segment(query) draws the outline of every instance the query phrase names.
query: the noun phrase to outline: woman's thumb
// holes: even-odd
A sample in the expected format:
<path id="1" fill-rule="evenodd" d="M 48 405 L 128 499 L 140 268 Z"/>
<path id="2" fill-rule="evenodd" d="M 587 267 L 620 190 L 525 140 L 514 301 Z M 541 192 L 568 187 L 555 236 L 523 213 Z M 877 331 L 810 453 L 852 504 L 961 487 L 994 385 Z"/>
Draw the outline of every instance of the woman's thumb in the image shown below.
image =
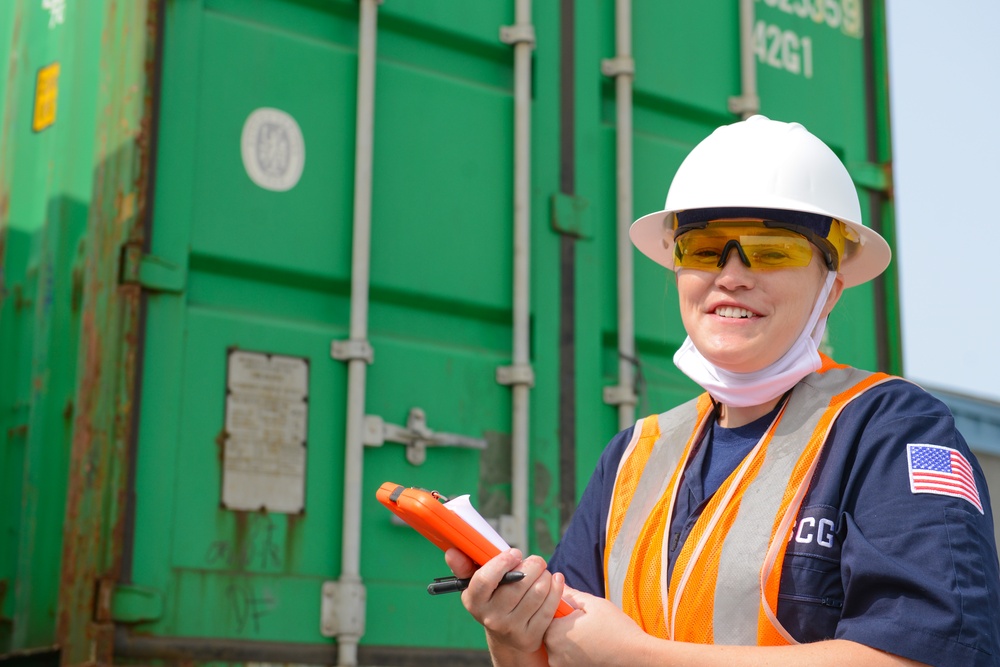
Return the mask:
<path id="1" fill-rule="evenodd" d="M 561 597 L 575 609 L 584 609 L 586 602 L 590 597 L 587 593 L 574 589 L 567 585 L 565 586 Z"/>

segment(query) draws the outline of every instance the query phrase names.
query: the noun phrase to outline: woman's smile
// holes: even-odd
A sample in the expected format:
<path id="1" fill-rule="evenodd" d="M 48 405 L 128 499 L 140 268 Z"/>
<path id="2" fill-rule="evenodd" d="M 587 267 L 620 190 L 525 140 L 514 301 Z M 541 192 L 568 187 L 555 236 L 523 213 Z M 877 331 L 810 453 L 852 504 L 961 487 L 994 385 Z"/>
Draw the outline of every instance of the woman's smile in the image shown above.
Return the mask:
<path id="1" fill-rule="evenodd" d="M 750 269 L 737 260 L 729 259 L 719 272 L 684 269 L 676 271 L 681 314 L 685 328 L 695 346 L 707 360 L 721 368 L 735 373 L 749 373 L 763 369 L 781 358 L 794 343 L 806 325 L 823 286 L 827 270 L 817 252 L 808 266 L 769 270 Z M 826 308 L 827 313 L 839 296 L 841 290 L 839 286 L 832 290 Z"/>

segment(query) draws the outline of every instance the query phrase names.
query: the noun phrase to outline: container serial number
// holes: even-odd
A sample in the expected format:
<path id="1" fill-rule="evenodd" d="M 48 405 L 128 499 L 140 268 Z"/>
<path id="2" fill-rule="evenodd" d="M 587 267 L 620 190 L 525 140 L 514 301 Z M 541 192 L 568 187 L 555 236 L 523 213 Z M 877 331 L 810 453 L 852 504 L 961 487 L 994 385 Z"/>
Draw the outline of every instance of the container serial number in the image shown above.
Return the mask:
<path id="1" fill-rule="evenodd" d="M 824 24 L 849 36 L 860 38 L 862 34 L 863 19 L 862 12 L 862 0 L 762 0 L 769 7 L 776 8 L 784 13 L 811 20 L 817 24 Z"/>
<path id="2" fill-rule="evenodd" d="M 759 21 L 755 24 L 754 35 L 754 47 L 758 61 L 772 67 L 809 78 L 813 77 L 813 51 L 811 38 L 806 36 L 802 37 L 790 30 L 785 30 L 775 25 Z"/>

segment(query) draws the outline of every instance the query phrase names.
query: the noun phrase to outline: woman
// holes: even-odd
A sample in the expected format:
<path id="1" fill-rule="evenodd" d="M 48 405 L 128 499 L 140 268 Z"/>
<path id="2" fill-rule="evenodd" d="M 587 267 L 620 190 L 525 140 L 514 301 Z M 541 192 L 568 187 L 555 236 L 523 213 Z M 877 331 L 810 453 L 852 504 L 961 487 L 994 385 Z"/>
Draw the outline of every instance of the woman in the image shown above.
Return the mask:
<path id="1" fill-rule="evenodd" d="M 695 148 L 677 171 L 663 210 L 638 219 L 630 231 L 634 243 L 646 255 L 675 272 L 681 315 L 688 338 L 673 359 L 678 367 L 707 391 L 701 397 L 619 433 L 606 449 L 551 563 L 511 550 L 476 570 L 462 603 L 484 626 L 496 665 L 940 665 L 998 665 L 1000 582 L 987 487 L 979 466 L 942 403 L 907 381 L 840 365 L 817 352 L 827 318 L 844 289 L 870 280 L 885 269 L 891 256 L 883 238 L 861 224 L 859 200 L 849 175 L 832 151 L 800 125 L 757 117 L 719 129 Z M 461 577 L 473 574 L 473 564 L 452 550 L 447 562 Z M 497 586 L 503 574 L 514 568 L 527 573 L 519 584 Z M 579 610 L 563 618 L 551 618 L 561 596 Z"/>

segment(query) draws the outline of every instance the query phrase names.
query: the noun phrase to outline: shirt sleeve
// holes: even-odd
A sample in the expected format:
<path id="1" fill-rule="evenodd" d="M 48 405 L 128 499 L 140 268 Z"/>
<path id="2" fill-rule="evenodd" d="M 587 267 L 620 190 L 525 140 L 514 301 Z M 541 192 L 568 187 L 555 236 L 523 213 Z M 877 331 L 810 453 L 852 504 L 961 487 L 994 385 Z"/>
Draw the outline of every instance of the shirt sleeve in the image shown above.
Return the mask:
<path id="1" fill-rule="evenodd" d="M 1000 577 L 988 489 L 980 465 L 955 426 L 952 415 L 941 402 L 912 384 L 897 382 L 875 389 L 875 396 L 854 410 L 850 405 L 835 428 L 843 433 L 830 435 L 837 447 L 829 455 L 846 471 L 841 479 L 842 499 L 839 532 L 843 538 L 840 567 L 844 601 L 836 636 L 932 665 L 999 666 Z M 956 453 L 970 465 L 982 511 L 969 498 L 914 484 L 914 460 L 910 445 L 929 446 Z"/>
<path id="2" fill-rule="evenodd" d="M 549 570 L 564 574 L 568 586 L 597 596 L 604 597 L 604 548 L 606 541 L 606 526 L 615 477 L 619 462 L 632 436 L 633 429 L 629 428 L 618 433 L 609 443 L 602 454 L 570 522 L 549 563 Z"/>

